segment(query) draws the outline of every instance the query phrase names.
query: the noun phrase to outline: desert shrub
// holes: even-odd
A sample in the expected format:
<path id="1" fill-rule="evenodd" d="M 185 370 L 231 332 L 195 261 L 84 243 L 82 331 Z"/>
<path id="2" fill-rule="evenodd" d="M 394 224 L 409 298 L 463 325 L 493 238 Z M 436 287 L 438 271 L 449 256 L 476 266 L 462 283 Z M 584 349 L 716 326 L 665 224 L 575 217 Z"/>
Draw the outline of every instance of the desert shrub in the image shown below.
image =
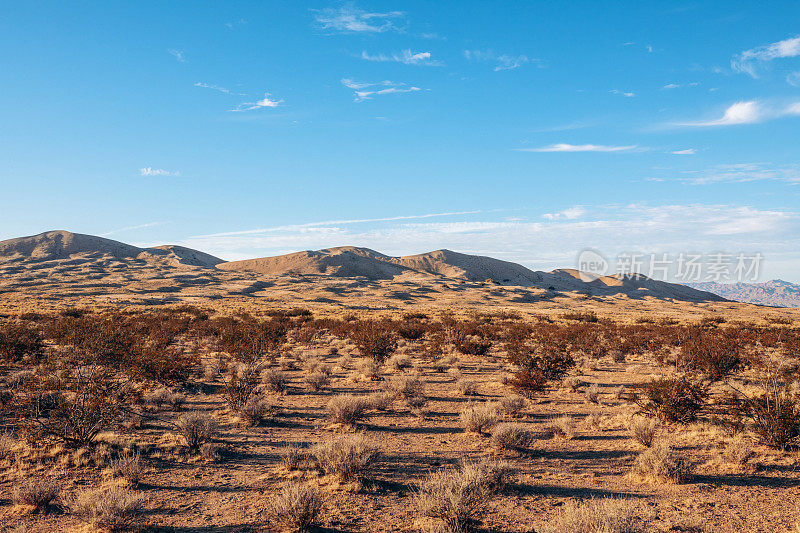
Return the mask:
<path id="1" fill-rule="evenodd" d="M 329 386 L 330 382 L 330 377 L 326 374 L 322 372 L 315 372 L 310 374 L 304 378 L 304 381 L 312 391 L 320 391 Z"/>
<path id="2" fill-rule="evenodd" d="M 600 404 L 600 393 L 599 384 L 593 382 L 585 391 L 585 396 L 588 401 L 595 404 Z"/>
<path id="3" fill-rule="evenodd" d="M 499 407 L 493 402 L 478 403 L 470 402 L 462 410 L 460 414 L 460 421 L 465 430 L 469 432 L 481 433 L 493 427 L 499 421 Z"/>
<path id="4" fill-rule="evenodd" d="M 475 381 L 463 378 L 456 381 L 456 387 L 460 394 L 467 396 L 472 396 L 477 394 L 477 384 Z"/>
<path id="5" fill-rule="evenodd" d="M 257 426 L 263 423 L 269 419 L 273 413 L 273 407 L 268 397 L 262 394 L 257 394 L 250 397 L 245 405 L 244 404 L 238 412 L 250 426 Z"/>
<path id="6" fill-rule="evenodd" d="M 224 381 L 224 393 L 227 401 L 231 408 L 235 410 L 239 410 L 247 404 L 249 400 L 261 383 L 261 374 L 263 367 L 257 364 L 238 364 L 233 367 Z"/>
<path id="7" fill-rule="evenodd" d="M 12 435 L 5 433 L 0 433 L 0 460 L 4 459 L 11 456 L 15 447 L 17 443 L 16 439 Z"/>
<path id="8" fill-rule="evenodd" d="M 727 462 L 739 465 L 745 465 L 754 454 L 752 443 L 746 436 L 741 434 L 737 435 L 726 444 L 723 451 L 723 456 Z"/>
<path id="9" fill-rule="evenodd" d="M 379 379 L 380 373 L 380 366 L 375 362 L 371 360 L 361 360 L 356 365 L 356 376 L 360 376 L 360 378 L 369 381 L 373 381 Z"/>
<path id="10" fill-rule="evenodd" d="M 599 320 L 596 314 L 592 311 L 588 311 L 586 312 L 566 312 L 559 315 L 560 318 L 567 320 L 571 320 L 581 322 L 595 323 Z"/>
<path id="11" fill-rule="evenodd" d="M 340 395 L 334 397 L 329 400 L 326 406 L 327 416 L 331 422 L 351 425 L 355 424 L 366 416 L 366 412 L 371 406 L 369 399 L 364 397 L 351 395 Z"/>
<path id="12" fill-rule="evenodd" d="M 410 375 L 408 376 L 400 376 L 392 379 L 387 386 L 388 391 L 396 396 L 406 400 L 424 396 L 425 388 L 424 382 L 417 375 Z"/>
<path id="13" fill-rule="evenodd" d="M 215 462 L 221 459 L 224 448 L 220 445 L 216 443 L 211 442 L 207 442 L 200 445 L 199 450 L 199 456 L 202 458 L 212 462 Z"/>
<path id="14" fill-rule="evenodd" d="M 359 350 L 362 355 L 370 358 L 377 362 L 383 362 L 389 354 L 393 352 L 397 345 L 397 338 L 394 331 L 382 322 L 369 320 L 357 322 L 351 325 L 351 329 L 350 338 Z"/>
<path id="15" fill-rule="evenodd" d="M 41 335 L 37 327 L 26 322 L 9 322 L 11 323 L 0 324 L 0 359 L 14 362 L 21 361 L 27 357 L 37 360 L 44 354 L 45 346 Z"/>
<path id="16" fill-rule="evenodd" d="M 270 369 L 263 373 L 263 380 L 266 386 L 271 390 L 278 393 L 284 393 L 287 388 L 287 381 L 285 376 L 281 371 Z"/>
<path id="17" fill-rule="evenodd" d="M 38 511 L 42 511 L 46 510 L 53 505 L 58 498 L 61 490 L 60 486 L 53 482 L 46 480 L 31 478 L 16 486 L 13 491 L 12 500 L 15 504 L 32 506 Z"/>
<path id="18" fill-rule="evenodd" d="M 132 485 L 138 484 L 144 472 L 144 464 L 140 455 L 138 452 L 134 453 L 127 452 L 120 455 L 112 461 L 111 466 L 112 474 L 116 477 L 122 478 Z"/>
<path id="19" fill-rule="evenodd" d="M 400 354 L 396 354 L 389 358 L 387 364 L 395 370 L 399 371 L 404 369 L 412 367 L 412 362 L 411 358 L 405 355 Z"/>
<path id="20" fill-rule="evenodd" d="M 309 531 L 312 527 L 318 524 L 319 516 L 324 508 L 324 495 L 319 489 L 306 483 L 292 482 L 282 488 L 279 494 L 273 497 L 270 507 L 270 514 L 277 524 L 284 527 L 290 528 L 294 531 L 303 532 Z"/>
<path id="21" fill-rule="evenodd" d="M 632 420 L 630 428 L 632 438 L 637 442 L 647 447 L 651 446 L 654 440 L 656 434 L 659 428 L 659 424 L 657 420 L 637 417 Z"/>
<path id="22" fill-rule="evenodd" d="M 114 485 L 107 488 L 88 490 L 78 495 L 72 505 L 72 512 L 80 518 L 96 527 L 100 527 L 113 531 L 121 531 L 133 528 L 141 510 L 144 496 L 137 492 L 133 492 L 119 485 Z"/>
<path id="23" fill-rule="evenodd" d="M 521 394 L 527 397 L 531 397 L 544 389 L 549 381 L 560 380 L 576 363 L 568 351 L 557 346 L 533 347 L 522 339 L 507 344 L 509 361 L 521 368 L 507 383 Z"/>
<path id="24" fill-rule="evenodd" d="M 477 518 L 487 506 L 497 487 L 498 474 L 501 479 L 500 468 L 496 468 L 492 465 L 477 463 L 466 463 L 457 468 L 446 468 L 431 474 L 422 482 L 414 497 L 415 506 L 421 515 L 436 519 L 444 526 L 443 531 L 450 533 L 462 533 L 470 530 L 478 520 Z"/>
<path id="25" fill-rule="evenodd" d="M 534 432 L 525 424 L 513 423 L 501 423 L 493 428 L 491 436 L 492 444 L 499 449 L 515 450 L 528 448 L 534 440 L 536 436 Z"/>
<path id="26" fill-rule="evenodd" d="M 639 533 L 645 531 L 644 523 L 636 516 L 634 506 L 627 500 L 618 500 L 607 498 L 578 503 L 569 500 L 558 515 L 543 526 L 542 533 Z"/>
<path id="27" fill-rule="evenodd" d="M 121 384 L 105 370 L 96 366 L 76 368 L 58 380 L 40 380 L 30 384 L 28 388 L 28 402 L 18 407 L 30 430 L 48 436 L 53 437 L 70 446 L 79 447 L 89 445 L 100 432 L 112 428 L 121 418 L 121 402 L 117 392 Z"/>
<path id="28" fill-rule="evenodd" d="M 707 387 L 699 382 L 693 383 L 683 376 L 678 378 L 662 378 L 650 381 L 644 388 L 644 398 L 637 394 L 631 395 L 631 400 L 638 404 L 644 414 L 658 418 L 664 421 L 686 423 L 696 420 L 698 414 L 703 407 L 708 396 Z"/>
<path id="29" fill-rule="evenodd" d="M 800 435 L 800 406 L 796 397 L 787 390 L 779 388 L 776 384 L 776 387 L 752 398 L 742 395 L 738 397 L 727 397 L 723 404 L 729 418 L 740 425 L 748 425 L 757 435 L 761 443 L 774 449 L 787 449 L 796 444 Z"/>
<path id="30" fill-rule="evenodd" d="M 274 317 L 269 320 L 259 321 L 246 316 L 243 320 L 229 319 L 216 319 L 211 326 L 217 335 L 217 349 L 228 353 L 237 360 L 247 363 L 252 363 L 258 360 L 271 355 L 273 351 L 285 341 L 290 324 L 285 317 Z"/>
<path id="31" fill-rule="evenodd" d="M 691 466 L 688 460 L 666 443 L 656 443 L 638 456 L 633 467 L 633 473 L 652 482 L 685 483 L 691 479 Z"/>
<path id="32" fill-rule="evenodd" d="M 574 420 L 569 416 L 565 415 L 560 417 L 554 418 L 547 426 L 550 431 L 552 431 L 553 435 L 570 440 L 570 439 L 574 438 L 576 430 Z"/>
<path id="33" fill-rule="evenodd" d="M 188 447 L 192 450 L 198 450 L 202 444 L 206 443 L 213 439 L 217 432 L 217 426 L 214 420 L 210 418 L 207 414 L 200 412 L 191 412 L 181 417 L 178 422 L 178 427 L 181 434 L 185 440 Z"/>
<path id="34" fill-rule="evenodd" d="M 366 437 L 360 434 L 335 437 L 321 442 L 310 449 L 310 453 L 320 470 L 326 474 L 337 475 L 340 479 L 348 481 L 361 479 L 380 455 L 379 448 L 376 444 Z"/>
<path id="35" fill-rule="evenodd" d="M 576 376 L 569 376 L 564 380 L 564 384 L 573 392 L 578 392 L 581 387 L 586 384 Z"/>
<path id="36" fill-rule="evenodd" d="M 380 411 L 384 411 L 388 410 L 396 398 L 394 393 L 387 391 L 382 392 L 378 392 L 371 395 L 368 398 L 371 408 Z"/>
<path id="37" fill-rule="evenodd" d="M 280 451 L 279 456 L 284 467 L 288 470 L 297 470 L 305 457 L 305 449 L 295 445 L 290 445 Z"/>
<path id="38" fill-rule="evenodd" d="M 456 349 L 462 354 L 480 356 L 487 354 L 492 345 L 489 341 L 465 339 L 456 345 Z"/>
<path id="39" fill-rule="evenodd" d="M 513 395 L 502 398 L 500 401 L 501 408 L 504 413 L 510 416 L 516 416 L 526 407 L 526 401 L 524 397 L 517 395 Z"/>
<path id="40" fill-rule="evenodd" d="M 427 330 L 427 326 L 418 320 L 414 319 L 408 319 L 405 321 L 400 323 L 397 327 L 398 334 L 403 338 L 409 340 L 417 340 L 423 337 Z"/>
<path id="41" fill-rule="evenodd" d="M 680 346 L 677 362 L 677 367 L 687 372 L 702 373 L 712 381 L 717 381 L 741 367 L 743 363 L 741 354 L 742 344 L 736 331 L 705 330 L 698 328 L 691 328 L 686 339 Z"/>

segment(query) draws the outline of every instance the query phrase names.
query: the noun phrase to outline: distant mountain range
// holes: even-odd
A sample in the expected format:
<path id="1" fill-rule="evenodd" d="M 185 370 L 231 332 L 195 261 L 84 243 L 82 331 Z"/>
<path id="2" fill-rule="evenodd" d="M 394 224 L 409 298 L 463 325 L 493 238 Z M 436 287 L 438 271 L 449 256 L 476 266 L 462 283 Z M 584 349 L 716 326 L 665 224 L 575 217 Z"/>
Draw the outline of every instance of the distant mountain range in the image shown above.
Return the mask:
<path id="1" fill-rule="evenodd" d="M 571 293 L 596 297 L 626 296 L 632 299 L 651 298 L 684 302 L 719 302 L 725 299 L 715 294 L 683 285 L 654 280 L 642 275 L 624 277 L 616 275 L 592 277 L 573 269 L 559 269 L 548 272 L 534 271 L 518 264 L 487 257 L 442 250 L 401 257 L 389 256 L 370 249 L 348 246 L 233 262 L 227 262 L 204 252 L 174 245 L 142 248 L 105 238 L 62 231 L 51 231 L 36 235 L 0 241 L 0 293 L 14 291 L 29 295 L 35 294 L 35 287 L 45 284 L 58 294 L 68 287 L 99 294 L 114 290 L 134 290 L 138 293 L 165 293 L 242 284 L 248 294 L 264 288 L 269 279 L 298 277 L 310 280 L 331 280 L 347 278 L 358 284 L 381 282 L 413 286 L 435 283 L 470 283 L 485 287 L 517 287 L 519 291 L 535 289 L 545 294 Z"/>
<path id="2" fill-rule="evenodd" d="M 713 282 L 690 283 L 686 285 L 696 289 L 713 293 L 730 300 L 763 305 L 782 307 L 800 307 L 800 285 L 777 279 L 761 283 L 746 283 L 742 282 L 726 284 Z"/>

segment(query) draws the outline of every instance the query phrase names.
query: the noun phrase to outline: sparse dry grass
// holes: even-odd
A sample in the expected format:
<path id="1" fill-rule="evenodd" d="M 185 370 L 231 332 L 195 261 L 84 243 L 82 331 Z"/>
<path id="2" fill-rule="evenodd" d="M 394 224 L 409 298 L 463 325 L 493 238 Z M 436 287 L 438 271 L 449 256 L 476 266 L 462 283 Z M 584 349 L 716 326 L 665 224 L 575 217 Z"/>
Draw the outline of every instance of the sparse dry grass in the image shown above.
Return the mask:
<path id="1" fill-rule="evenodd" d="M 379 458 L 380 454 L 378 445 L 368 438 L 360 434 L 354 434 L 330 438 L 310 448 L 310 454 L 315 460 L 320 470 L 326 474 L 336 475 L 341 479 L 347 481 L 359 480 L 366 474 L 371 466 Z"/>
<path id="2" fill-rule="evenodd" d="M 752 441 L 746 436 L 742 434 L 738 434 L 725 445 L 723 452 L 723 456 L 725 460 L 733 464 L 744 466 L 754 454 L 753 445 Z"/>
<path id="3" fill-rule="evenodd" d="M 269 513 L 277 524 L 297 532 L 306 532 L 319 523 L 319 517 L 324 507 L 324 494 L 317 488 L 306 483 L 292 482 L 282 488 L 280 492 L 272 499 Z"/>
<path id="4" fill-rule="evenodd" d="M 633 504 L 629 500 L 600 499 L 577 503 L 570 500 L 555 519 L 544 524 L 541 529 L 542 533 L 639 533 L 645 531 L 644 522 L 637 517 Z"/>
<path id="5" fill-rule="evenodd" d="M 630 426 L 631 436 L 638 443 L 646 447 L 650 447 L 654 440 L 660 426 L 659 420 L 654 419 L 650 419 L 642 417 L 635 417 L 632 421 Z"/>
<path id="6" fill-rule="evenodd" d="M 186 414 L 178 420 L 178 427 L 184 439 L 187 446 L 192 450 L 198 450 L 201 445 L 213 439 L 217 432 L 217 424 L 211 417 L 204 413 L 197 411 Z"/>
<path id="7" fill-rule="evenodd" d="M 334 397 L 329 400 L 326 406 L 327 417 L 331 422 L 349 425 L 354 425 L 367 416 L 367 411 L 371 406 L 370 399 L 362 396 L 348 395 L 340 395 Z"/>
<path id="8" fill-rule="evenodd" d="M 654 483 L 684 483 L 692 479 L 691 465 L 687 458 L 668 444 L 664 442 L 657 442 L 638 456 L 633 466 L 632 473 L 642 479 Z"/>
<path id="9" fill-rule="evenodd" d="M 98 527 L 113 531 L 122 531 L 134 529 L 145 499 L 141 493 L 131 491 L 124 487 L 117 485 L 113 485 L 108 487 L 84 491 L 77 496 L 71 506 L 72 512 L 82 520 Z"/>
<path id="10" fill-rule="evenodd" d="M 144 472 L 144 464 L 140 454 L 138 452 L 134 453 L 127 452 L 120 455 L 112 461 L 111 466 L 112 474 L 116 477 L 123 479 L 132 485 L 138 485 Z"/>
<path id="11" fill-rule="evenodd" d="M 62 488 L 54 482 L 42 479 L 31 478 L 25 481 L 14 489 L 12 497 L 12 501 L 18 505 L 25 505 L 33 507 L 37 511 L 47 511 L 58 499 Z"/>
<path id="12" fill-rule="evenodd" d="M 492 444 L 499 449 L 510 450 L 518 450 L 528 448 L 536 438 L 536 433 L 530 429 L 529 425 L 516 423 L 501 423 L 494 427 L 491 434 Z"/>

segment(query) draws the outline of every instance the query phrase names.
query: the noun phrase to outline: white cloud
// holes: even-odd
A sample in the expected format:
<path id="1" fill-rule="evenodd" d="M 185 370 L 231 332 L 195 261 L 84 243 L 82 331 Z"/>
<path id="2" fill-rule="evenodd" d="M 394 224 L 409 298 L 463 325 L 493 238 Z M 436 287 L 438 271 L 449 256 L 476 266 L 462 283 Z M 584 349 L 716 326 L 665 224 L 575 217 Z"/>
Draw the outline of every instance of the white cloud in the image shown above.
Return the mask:
<path id="1" fill-rule="evenodd" d="M 249 102 L 240 104 L 237 108 L 230 110 L 235 112 L 239 112 L 265 108 L 272 108 L 277 107 L 283 103 L 283 100 L 276 100 L 271 98 L 269 93 L 265 93 L 265 97 L 255 102 Z"/>
<path id="2" fill-rule="evenodd" d="M 744 51 L 734 57 L 731 61 L 731 67 L 736 71 L 748 74 L 754 78 L 758 77 L 758 71 L 761 65 L 772 60 L 780 58 L 788 58 L 800 56 L 800 36 L 790 38 L 767 45 Z"/>
<path id="3" fill-rule="evenodd" d="M 360 56 L 364 60 L 376 62 L 397 62 L 408 65 L 421 66 L 443 66 L 443 62 L 432 59 L 430 52 L 412 52 L 409 48 L 398 53 L 394 53 L 390 55 L 379 54 L 371 55 L 364 50 Z"/>
<path id="4" fill-rule="evenodd" d="M 184 51 L 176 49 L 170 49 L 169 48 L 168 53 L 174 56 L 177 61 L 181 62 L 185 62 L 185 56 Z"/>
<path id="5" fill-rule="evenodd" d="M 616 89 L 612 89 L 614 90 L 608 91 L 613 94 L 621 95 L 628 98 L 632 98 L 636 96 L 635 93 L 622 91 Z"/>
<path id="6" fill-rule="evenodd" d="M 767 106 L 756 100 L 740 101 L 729 106 L 724 112 L 723 116 L 717 119 L 702 121 L 673 124 L 679 126 L 710 127 L 749 124 L 800 114 L 800 102 L 792 103 L 785 107 Z"/>
<path id="7" fill-rule="evenodd" d="M 694 185 L 706 185 L 720 183 L 737 183 L 770 180 L 783 182 L 791 184 L 800 184 L 800 165 L 794 165 L 779 167 L 772 166 L 761 163 L 721 164 L 701 171 L 686 171 L 687 177 L 680 179 Z"/>
<path id="8" fill-rule="evenodd" d="M 349 88 L 354 90 L 354 102 L 360 102 L 371 99 L 376 96 L 406 93 L 421 91 L 421 88 L 387 80 L 379 82 L 358 82 L 349 78 L 341 79 L 342 84 Z"/>
<path id="9" fill-rule="evenodd" d="M 580 206 L 575 206 L 561 211 L 556 213 L 546 213 L 541 216 L 548 220 L 558 220 L 562 219 L 571 220 L 576 219 L 581 217 L 587 213 L 586 209 Z"/>
<path id="10" fill-rule="evenodd" d="M 688 148 L 690 149 L 676 150 L 671 152 L 672 154 L 677 155 L 693 155 L 697 153 L 697 150 L 693 148 Z"/>
<path id="11" fill-rule="evenodd" d="M 115 234 L 128 231 L 153 227 L 163 225 L 165 222 L 148 222 L 150 223 L 138 224 L 140 225 L 129 226 L 98 234 L 98 236 L 102 237 L 106 237 Z"/>
<path id="12" fill-rule="evenodd" d="M 686 87 L 694 87 L 699 85 L 699 83 L 697 82 L 689 82 L 691 83 L 681 84 L 671 83 L 667 84 L 662 87 L 662 90 L 669 90 L 681 88 Z"/>
<path id="13" fill-rule="evenodd" d="M 197 82 L 193 84 L 196 87 L 211 89 L 225 94 L 233 95 L 235 94 L 241 96 L 245 95 L 241 93 L 235 93 L 227 88 L 211 84 L 201 82 Z"/>
<path id="14" fill-rule="evenodd" d="M 466 59 L 470 61 L 494 63 L 493 71 L 498 71 L 511 70 L 516 69 L 528 63 L 534 64 L 540 67 L 545 66 L 541 60 L 523 55 L 498 54 L 490 50 L 464 50 L 463 54 Z"/>
<path id="15" fill-rule="evenodd" d="M 630 151 L 638 148 L 638 145 L 619 146 L 597 145 L 593 144 L 575 145 L 563 143 L 558 143 L 538 148 L 522 149 L 518 149 L 518 151 L 541 152 L 611 152 Z"/>
<path id="16" fill-rule="evenodd" d="M 316 21 L 322 29 L 345 33 L 381 33 L 391 31 L 403 31 L 403 27 L 397 24 L 404 23 L 404 13 L 400 11 L 382 12 L 368 12 L 355 7 L 351 2 L 339 8 L 328 8 L 317 11 L 314 17 Z"/>
<path id="17" fill-rule="evenodd" d="M 247 232 L 192 237 L 179 244 L 201 249 L 225 258 L 257 257 L 307 249 L 316 249 L 347 245 L 365 246 L 391 255 L 406 255 L 444 248 L 520 262 L 532 268 L 549 270 L 555 268 L 574 267 L 578 251 L 590 246 L 599 250 L 612 259 L 620 252 L 666 253 L 695 252 L 761 252 L 765 255 L 764 266 L 769 275 L 775 276 L 773 257 L 789 255 L 794 262 L 786 261 L 791 268 L 780 273 L 785 277 L 800 276 L 800 217 L 793 211 L 757 209 L 749 206 L 691 204 L 687 205 L 655 205 L 593 206 L 583 216 L 570 219 L 565 217 L 539 222 L 497 219 L 485 211 L 429 215 L 450 218 L 436 221 L 410 221 L 405 217 L 319 222 L 314 226 L 303 224 L 266 228 L 255 233 Z"/>
<path id="18" fill-rule="evenodd" d="M 175 171 L 169 171 L 162 169 L 150 167 L 149 166 L 138 169 L 141 176 L 179 176 L 181 172 Z"/>

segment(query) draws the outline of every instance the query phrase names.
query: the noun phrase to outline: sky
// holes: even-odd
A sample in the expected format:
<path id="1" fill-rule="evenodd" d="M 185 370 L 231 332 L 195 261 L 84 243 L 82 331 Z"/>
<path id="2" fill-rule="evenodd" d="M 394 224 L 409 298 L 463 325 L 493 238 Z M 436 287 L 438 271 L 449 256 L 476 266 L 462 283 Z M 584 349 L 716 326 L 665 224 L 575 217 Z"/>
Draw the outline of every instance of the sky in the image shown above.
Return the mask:
<path id="1" fill-rule="evenodd" d="M 673 267 L 663 278 L 677 279 L 680 257 L 697 256 L 706 268 L 700 280 L 722 280 L 713 265 L 758 257 L 752 279 L 800 281 L 800 2 L 559 2 L 405 1 L 301 1 L 221 2 L 3 2 L 0 32 L 0 185 L 5 200 L 0 211 L 0 240 L 57 229 L 102 236 L 142 246 L 172 243 L 193 247 L 232 260 L 344 245 L 365 246 L 394 256 L 445 248 L 518 262 L 535 269 L 574 267 L 582 250 L 593 249 L 614 269 L 632 257 L 664 257 Z"/>

